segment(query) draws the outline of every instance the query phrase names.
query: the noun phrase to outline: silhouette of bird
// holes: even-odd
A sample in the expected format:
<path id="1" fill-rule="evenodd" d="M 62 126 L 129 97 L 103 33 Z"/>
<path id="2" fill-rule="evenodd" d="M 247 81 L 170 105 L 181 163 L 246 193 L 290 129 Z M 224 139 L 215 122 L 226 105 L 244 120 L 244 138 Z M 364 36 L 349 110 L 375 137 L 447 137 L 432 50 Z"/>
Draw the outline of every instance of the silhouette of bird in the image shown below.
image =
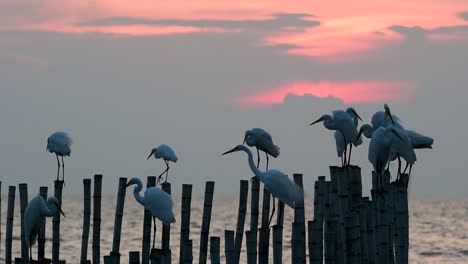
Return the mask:
<path id="1" fill-rule="evenodd" d="M 252 152 L 244 145 L 239 145 L 221 155 L 225 155 L 233 152 L 242 151 L 246 152 L 248 156 L 248 160 L 249 166 L 253 173 L 257 176 L 260 181 L 264 183 L 266 189 L 272 194 L 273 198 L 273 209 L 269 220 L 269 224 L 270 224 L 275 211 L 275 205 L 274 198 L 278 199 L 285 204 L 293 208 L 298 204 L 302 196 L 302 191 L 300 187 L 292 181 L 291 181 L 287 175 L 278 170 L 273 169 L 263 172 L 258 169 L 255 165 Z"/>
<path id="2" fill-rule="evenodd" d="M 175 223 L 175 219 L 174 214 L 172 210 L 173 204 L 171 196 L 161 189 L 156 187 L 147 188 L 143 197 L 140 193 L 143 187 L 142 183 L 140 179 L 135 177 L 130 180 L 127 184 L 126 187 L 136 184 L 136 186 L 133 191 L 134 196 L 138 203 L 144 206 L 144 208 L 150 212 L 153 219 L 153 224 L 154 228 L 153 235 L 153 250 L 155 247 L 156 223 L 156 218 L 160 220 L 165 224 Z"/>
<path id="3" fill-rule="evenodd" d="M 333 111 L 333 116 L 329 115 L 324 115 L 309 125 L 313 125 L 319 122 L 323 122 L 324 126 L 328 129 L 338 131 L 338 135 L 335 134 L 335 139 L 341 135 L 343 136 L 343 140 L 335 143 L 340 144 L 345 144 L 344 151 L 344 164 L 349 164 L 351 153 L 353 143 L 356 146 L 362 143 L 357 127 L 357 118 L 361 120 L 362 120 L 353 108 L 349 108 L 347 111 L 337 110 Z M 348 143 L 350 147 L 350 155 L 347 163 L 346 154 L 347 147 Z M 337 152 L 341 151 L 340 147 L 337 146 Z M 352 112 L 352 115 L 348 114 Z M 355 116 L 355 118 L 352 117 Z"/>
<path id="4" fill-rule="evenodd" d="M 340 157 L 342 161 L 342 166 L 346 166 L 346 155 L 342 155 L 346 152 L 346 147 L 349 143 L 350 147 L 349 156 L 347 163 L 350 164 L 351 153 L 352 149 L 352 143 L 356 146 L 360 146 L 363 142 L 360 136 L 354 143 L 352 142 L 345 142 L 343 134 L 338 130 L 335 130 L 334 136 L 336 145 L 337 153 L 338 157 Z M 350 115 L 357 130 L 358 123 L 358 120 L 362 120 L 355 110 L 355 109 L 351 107 L 346 110 L 346 114 Z"/>
<path id="5" fill-rule="evenodd" d="M 26 207 L 24 214 L 24 223 L 25 241 L 29 248 L 30 256 L 30 260 L 32 264 L 32 247 L 35 243 L 37 239 L 39 233 L 45 221 L 45 217 L 51 217 L 60 212 L 64 217 L 65 215 L 61 209 L 59 201 L 54 197 L 49 197 L 46 203 L 43 197 L 38 194 L 38 195 L 31 200 Z"/>
<path id="6" fill-rule="evenodd" d="M 165 182 L 167 182 L 168 173 L 169 169 L 169 161 L 174 162 L 174 163 L 178 161 L 178 159 L 174 152 L 168 145 L 162 144 L 157 147 L 158 148 L 153 148 L 150 154 L 147 159 L 149 159 L 153 154 L 156 159 L 163 159 L 166 165 L 166 169 L 159 175 L 157 179 L 157 183 L 161 182 L 159 181 L 161 180 L 162 182 L 162 176 L 165 172 L 166 173 L 166 177 Z"/>
<path id="7" fill-rule="evenodd" d="M 64 162 L 63 157 L 66 156 L 70 156 L 71 152 L 72 139 L 71 138 L 66 132 L 56 132 L 54 133 L 48 137 L 47 142 L 47 146 L 46 150 L 51 153 L 53 153 L 56 155 L 58 167 L 57 172 L 57 181 L 59 180 L 59 176 L 60 166 L 59 156 L 61 157 L 62 163 L 62 181 L 64 181 Z"/>
<path id="8" fill-rule="evenodd" d="M 280 148 L 274 144 L 272 138 L 270 134 L 264 130 L 260 128 L 254 128 L 245 132 L 244 141 L 244 145 L 246 142 L 249 147 L 255 147 L 257 151 L 257 169 L 260 162 L 260 157 L 259 150 L 264 151 L 266 158 L 266 170 L 268 170 L 269 160 L 269 155 L 275 158 L 279 156 L 280 152 Z"/>

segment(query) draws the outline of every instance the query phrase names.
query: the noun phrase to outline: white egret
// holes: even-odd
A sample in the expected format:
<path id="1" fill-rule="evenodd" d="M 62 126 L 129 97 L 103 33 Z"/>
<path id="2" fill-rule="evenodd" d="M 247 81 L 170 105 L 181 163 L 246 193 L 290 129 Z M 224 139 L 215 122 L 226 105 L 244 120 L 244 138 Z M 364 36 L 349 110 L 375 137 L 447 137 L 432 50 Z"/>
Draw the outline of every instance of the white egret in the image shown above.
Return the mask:
<path id="1" fill-rule="evenodd" d="M 140 195 L 143 185 L 140 179 L 135 177 L 130 180 L 127 184 L 126 187 L 136 184 L 136 186 L 133 191 L 134 196 L 138 203 L 144 206 L 145 209 L 150 211 L 153 221 L 154 230 L 153 233 L 153 250 L 155 247 L 156 223 L 156 217 L 160 220 L 165 224 L 175 223 L 175 219 L 174 214 L 172 210 L 173 204 L 171 196 L 161 189 L 156 187 L 147 188 L 143 196 Z"/>
<path id="2" fill-rule="evenodd" d="M 45 221 L 45 217 L 51 217 L 60 212 L 64 217 L 65 215 L 61 209 L 59 201 L 54 197 L 49 197 L 46 203 L 43 197 L 38 194 L 38 195 L 31 200 L 26 207 L 24 215 L 25 241 L 29 248 L 30 254 L 30 260 L 32 264 L 32 247 L 35 243 L 37 239 L 39 233 Z"/>
<path id="3" fill-rule="evenodd" d="M 302 196 L 302 192 L 300 187 L 292 181 L 290 180 L 288 176 L 280 171 L 276 170 L 270 170 L 263 172 L 258 169 L 255 165 L 253 159 L 253 154 L 245 145 L 239 145 L 221 155 L 225 155 L 233 152 L 242 151 L 246 152 L 248 156 L 248 161 L 250 168 L 254 174 L 258 177 L 260 181 L 264 183 L 266 189 L 272 194 L 273 198 L 273 209 L 269 220 L 269 224 L 270 224 L 275 211 L 275 204 L 274 199 L 275 197 L 292 208 L 295 208 L 296 205 L 300 200 Z"/>
<path id="4" fill-rule="evenodd" d="M 247 145 L 251 147 L 255 147 L 257 151 L 257 169 L 260 162 L 260 157 L 259 150 L 264 151 L 266 158 L 266 170 L 268 170 L 269 159 L 269 155 L 275 158 L 279 156 L 280 152 L 280 148 L 274 144 L 272 138 L 270 134 L 264 130 L 260 128 L 254 128 L 245 132 L 244 141 Z"/>
<path id="5" fill-rule="evenodd" d="M 62 181 L 64 181 L 64 162 L 63 157 L 66 156 L 70 156 L 71 152 L 72 139 L 71 138 L 66 132 L 56 132 L 54 133 L 48 137 L 47 142 L 47 146 L 46 150 L 56 155 L 58 165 L 57 176 L 57 181 L 59 180 L 59 176 L 60 166 L 59 156 L 61 157 L 62 161 Z"/>
<path id="6" fill-rule="evenodd" d="M 336 130 L 334 134 L 337 152 L 338 157 L 340 157 L 342 161 L 342 166 L 346 166 L 346 153 L 345 155 L 347 145 L 349 144 L 350 146 L 349 156 L 348 160 L 348 164 L 350 164 L 351 153 L 352 149 L 352 143 L 356 146 L 360 146 L 363 142 L 360 136 L 355 142 L 345 142 L 345 140 L 342 133 L 338 130 Z M 357 113 L 354 108 L 351 107 L 346 110 L 346 114 L 350 115 L 357 130 L 358 123 L 358 119 L 362 120 Z"/>
<path id="7" fill-rule="evenodd" d="M 349 158 L 347 164 L 346 159 L 346 152 L 348 142 L 350 147 L 350 153 L 353 144 L 356 146 L 363 142 L 360 139 L 360 135 L 358 135 L 357 124 L 357 119 L 353 118 L 354 115 L 357 118 L 362 120 L 353 108 L 349 108 L 346 112 L 341 110 L 337 110 L 333 111 L 333 116 L 329 115 L 324 115 L 309 125 L 313 125 L 319 122 L 323 122 L 324 125 L 327 129 L 332 130 L 339 131 L 339 134 L 334 137 L 341 135 L 343 136 L 343 142 L 345 143 L 344 154 L 344 163 L 349 165 Z M 352 115 L 348 114 L 352 112 Z M 338 145 L 337 150 L 338 152 Z"/>
<path id="8" fill-rule="evenodd" d="M 157 179 L 158 184 L 161 179 L 162 182 L 162 176 L 165 172 L 166 174 L 166 178 L 165 182 L 167 182 L 168 173 L 169 169 L 169 161 L 176 163 L 178 159 L 174 152 L 168 145 L 162 144 L 155 148 L 152 149 L 150 154 L 147 159 L 149 159 L 153 154 L 156 159 L 163 159 L 166 165 L 166 169 L 161 173 Z"/>

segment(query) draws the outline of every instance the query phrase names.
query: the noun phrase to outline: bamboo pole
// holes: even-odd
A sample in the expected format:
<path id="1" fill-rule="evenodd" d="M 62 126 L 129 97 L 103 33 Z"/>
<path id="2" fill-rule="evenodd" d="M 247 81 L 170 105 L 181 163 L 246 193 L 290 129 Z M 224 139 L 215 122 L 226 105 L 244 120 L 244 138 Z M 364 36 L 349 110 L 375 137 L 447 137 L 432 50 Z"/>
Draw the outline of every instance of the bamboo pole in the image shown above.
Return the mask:
<path id="1" fill-rule="evenodd" d="M 296 263 L 306 263 L 306 249 L 305 242 L 306 244 L 305 235 L 305 214 L 304 207 L 303 184 L 303 174 L 293 174 L 294 181 L 301 189 L 301 198 L 295 206 L 294 215 L 294 223 L 297 223 L 297 240 L 297 244 L 292 244 L 293 256 L 296 252 L 299 262 L 293 262 Z"/>
<path id="2" fill-rule="evenodd" d="M 304 235 L 303 228 L 303 223 L 293 222 L 292 225 L 291 246 L 291 252 L 292 250 L 291 257 L 291 263 L 305 263 L 305 255 L 301 250 L 301 246 L 300 246 L 303 241 L 302 236 Z"/>
<path id="3" fill-rule="evenodd" d="M 205 187 L 205 193 L 204 204 L 202 224 L 201 228 L 200 241 L 199 264 L 205 264 L 207 259 L 208 241 L 210 225 L 212 208 L 213 197 L 215 182 L 211 181 L 207 181 Z"/>
<path id="4" fill-rule="evenodd" d="M 314 194 L 314 224 L 309 228 L 312 228 L 314 233 L 313 239 L 315 240 L 312 251 L 313 251 L 315 255 L 309 257 L 314 259 L 314 262 L 320 263 L 324 262 L 323 261 L 324 235 L 324 231 L 325 211 L 330 207 L 326 205 L 327 202 L 325 197 L 327 189 L 327 184 L 325 180 L 325 176 L 319 176 L 314 186 L 315 191 Z M 308 238 L 311 238 L 310 234 Z M 311 250 L 309 247 L 309 253 Z M 317 254 L 318 251 L 321 254 Z M 310 239 L 309 242 L 310 245 Z"/>
<path id="5" fill-rule="evenodd" d="M 319 240 L 323 239 L 323 234 L 320 233 L 323 232 L 323 228 L 320 223 L 319 221 L 315 220 L 311 221 L 308 221 L 308 243 L 309 263 L 323 263 L 323 246 L 319 246 L 323 244 L 323 243 L 324 242 Z"/>
<path id="6" fill-rule="evenodd" d="M 249 230 L 250 231 L 246 231 L 246 238 L 247 258 L 247 264 L 255 264 L 257 261 L 256 246 L 257 248 L 256 240 L 257 234 L 255 231 Z"/>
<path id="7" fill-rule="evenodd" d="M 220 237 L 210 237 L 210 256 L 211 264 L 220 264 Z"/>
<path id="8" fill-rule="evenodd" d="M 187 240 L 189 239 L 185 240 L 183 246 L 184 250 L 183 255 L 184 256 L 183 263 L 186 264 L 191 264 L 193 261 L 193 254 L 192 256 L 193 248 L 193 244 L 192 240 Z"/>
<path id="9" fill-rule="evenodd" d="M 170 243 L 170 224 L 163 224 L 162 233 L 162 250 L 167 251 L 168 252 L 165 252 L 166 255 L 171 256 Z M 161 186 L 163 191 L 164 191 L 168 194 L 171 195 L 171 184 L 168 182 L 164 182 Z"/>
<path id="10" fill-rule="evenodd" d="M 183 247 L 185 241 L 189 239 L 190 229 L 191 202 L 192 194 L 192 185 L 188 184 L 183 184 L 182 187 L 182 197 L 181 216 L 181 220 L 180 243 L 181 247 L 180 245 L 179 263 L 183 263 L 184 248 Z"/>
<path id="11" fill-rule="evenodd" d="M 345 220 L 345 213 L 348 208 L 349 199 L 348 198 L 348 188 L 346 171 L 346 167 L 336 167 L 334 173 L 336 178 L 337 196 L 337 203 L 335 208 L 337 209 L 338 219 L 339 220 L 337 228 L 337 251 L 336 260 L 338 264 L 345 263 L 346 253 L 346 244 Z"/>
<path id="12" fill-rule="evenodd" d="M 93 205 L 93 235 L 92 250 L 92 254 L 93 264 L 100 264 L 100 235 L 101 229 L 100 231 L 101 225 L 101 201 L 102 195 L 101 197 L 102 187 L 102 175 L 94 175 L 94 182 Z"/>
<path id="13" fill-rule="evenodd" d="M 140 252 L 138 251 L 131 251 L 133 252 L 129 252 L 129 264 L 140 264 Z"/>
<path id="14" fill-rule="evenodd" d="M 270 192 L 264 188 L 263 191 L 262 217 L 262 224 L 259 230 L 259 238 L 258 261 L 259 264 L 264 264 L 268 263 L 269 259 L 269 228 L 268 224 L 269 220 L 270 204 Z"/>
<path id="15" fill-rule="evenodd" d="M 345 219 L 346 241 L 347 251 L 346 259 L 346 263 L 357 264 L 361 263 L 361 254 L 360 250 L 361 248 L 360 235 L 360 231 L 359 212 L 355 211 L 356 210 L 351 210 L 346 213 Z"/>
<path id="16" fill-rule="evenodd" d="M 337 245 L 336 241 L 338 229 L 338 226 L 339 222 L 338 217 L 331 217 L 326 220 L 325 225 L 325 263 L 328 264 L 333 264 L 337 263 Z"/>
<path id="17" fill-rule="evenodd" d="M 274 264 L 278 264 L 283 263 L 282 260 L 282 255 L 283 243 L 282 239 L 283 231 L 283 227 L 278 224 L 273 226 L 273 262 Z"/>
<path id="18" fill-rule="evenodd" d="M 37 241 L 38 241 L 38 260 L 40 260 L 44 259 L 45 255 L 45 243 L 46 239 L 45 238 L 46 228 L 45 221 L 44 221 L 41 226 Z M 44 186 L 41 186 L 39 192 L 40 196 L 46 201 L 47 201 L 47 197 L 48 187 Z"/>
<path id="19" fill-rule="evenodd" d="M 90 223 L 91 213 L 91 179 L 87 178 L 89 179 L 83 179 L 84 196 L 83 211 L 83 224 L 82 237 L 81 252 L 81 256 L 80 258 L 81 264 L 83 264 L 87 262 L 87 256 L 89 236 Z"/>
<path id="20" fill-rule="evenodd" d="M 236 231 L 235 235 L 234 250 L 234 259 L 235 263 L 238 263 L 240 258 L 240 254 L 241 250 L 243 237 L 245 221 L 247 208 L 248 186 L 248 181 L 246 180 L 241 180 L 240 183 L 240 193 L 239 200 L 238 215 Z"/>
<path id="21" fill-rule="evenodd" d="M 359 208 L 360 205 L 362 201 L 361 196 L 362 198 L 362 185 L 361 172 L 361 168 L 357 166 L 348 166 L 347 169 L 349 179 L 348 183 L 349 189 L 349 208 L 354 209 Z"/>
<path id="22" fill-rule="evenodd" d="M 234 264 L 234 231 L 230 230 L 225 230 L 225 252 L 226 264 Z"/>
<path id="23" fill-rule="evenodd" d="M 142 259 L 142 264 L 148 264 L 149 262 L 150 250 L 151 240 L 152 218 L 151 214 L 149 210 L 144 209 L 143 233 L 142 236 L 142 253 L 141 251 Z M 148 176 L 147 179 L 147 188 L 154 187 L 156 184 L 156 177 L 154 176 Z"/>
<path id="24" fill-rule="evenodd" d="M 52 220 L 53 228 L 52 255 L 52 262 L 59 262 L 60 252 L 60 224 L 61 214 L 55 214 Z M 59 201 L 60 205 L 62 204 L 62 192 L 64 181 L 61 181 L 58 180 L 54 181 L 54 194 L 55 198 Z"/>
<path id="25" fill-rule="evenodd" d="M 409 178 L 408 174 L 402 174 L 400 178 L 403 184 L 395 187 L 395 247 L 395 263 L 408 263 L 409 234 L 409 226 L 408 219 L 409 221 L 408 206 L 408 199 L 407 186 Z"/>
<path id="26" fill-rule="evenodd" d="M 366 215 L 367 223 L 367 240 L 368 254 L 369 264 L 373 264 L 377 263 L 376 241 L 376 214 L 375 201 L 368 201 L 367 204 L 367 217 Z"/>
<path id="27" fill-rule="evenodd" d="M 5 237 L 6 235 L 5 248 L 5 263 L 7 264 L 11 264 L 12 262 L 12 234 L 13 230 L 14 212 L 15 197 L 16 187 L 14 186 L 9 186 L 8 197 L 7 215 L 6 232 Z"/>
<path id="28" fill-rule="evenodd" d="M 250 212 L 251 216 L 250 225 L 250 232 L 248 236 L 246 231 L 248 263 L 257 264 L 257 256 L 258 228 L 259 206 L 259 201 L 260 181 L 256 176 L 251 179 L 251 208 Z"/>
<path id="29" fill-rule="evenodd" d="M 112 248 L 112 251 L 110 252 L 110 256 L 113 263 L 120 263 L 120 246 L 121 232 L 123 215 L 126 191 L 127 178 L 123 177 L 119 178 L 119 182 L 117 198 L 115 215 L 114 228 Z"/>
<path id="30" fill-rule="evenodd" d="M 368 241 L 368 229 L 367 214 L 369 199 L 369 197 L 363 197 L 359 208 L 360 233 L 361 253 L 361 260 L 360 262 L 364 264 L 369 263 Z"/>
<path id="31" fill-rule="evenodd" d="M 21 223 L 21 257 L 22 261 L 28 261 L 29 259 L 29 250 L 27 244 L 27 242 L 25 236 L 24 217 L 24 213 L 28 203 L 28 193 L 27 184 L 25 183 L 20 183 L 19 186 L 20 203 Z"/>
<path id="32" fill-rule="evenodd" d="M 377 245 L 376 252 L 376 262 L 380 264 L 386 264 L 390 262 L 390 258 L 389 249 L 390 245 L 389 240 L 390 235 L 386 210 L 386 205 L 385 198 L 383 193 L 377 193 L 374 191 L 375 208 L 377 216 L 376 219 L 376 241 Z M 389 178 L 389 172 L 385 172 L 383 179 L 383 186 L 385 192 L 388 188 L 387 178 Z M 377 182 L 376 174 L 373 171 L 373 182 Z M 376 188 L 376 185 L 373 184 L 373 187 Z"/>

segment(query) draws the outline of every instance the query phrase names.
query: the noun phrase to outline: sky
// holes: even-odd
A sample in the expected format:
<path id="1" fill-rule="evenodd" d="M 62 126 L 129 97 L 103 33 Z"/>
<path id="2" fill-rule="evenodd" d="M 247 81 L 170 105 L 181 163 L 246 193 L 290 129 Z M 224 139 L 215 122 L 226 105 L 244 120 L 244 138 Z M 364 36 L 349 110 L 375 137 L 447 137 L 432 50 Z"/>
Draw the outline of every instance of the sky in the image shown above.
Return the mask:
<path id="1" fill-rule="evenodd" d="M 256 0 L 224 1 L 201 0 L 197 1 L 103 0 L 90 1 L 24 0 L 2 0 L 0 4 L 0 178 L 4 195 L 7 186 L 27 182 L 32 194 L 42 186 L 52 187 L 56 172 L 55 156 L 45 151 L 47 137 L 55 131 L 68 131 L 74 140 L 71 157 L 65 160 L 66 195 L 82 194 L 82 179 L 97 174 L 104 174 L 103 192 L 116 194 L 118 178 L 157 175 L 165 169 L 162 160 L 146 159 L 151 149 L 162 143 L 172 146 L 180 160 L 171 167 L 169 178 L 175 192 L 180 192 L 182 183 L 193 183 L 195 192 L 202 193 L 206 180 L 216 180 L 216 193 L 232 195 L 237 194 L 239 180 L 251 178 L 245 154 L 237 153 L 226 156 L 219 155 L 243 141 L 244 130 L 259 126 L 270 132 L 281 149 L 280 157 L 270 161 L 270 168 L 280 169 L 287 174 L 303 173 L 307 193 L 313 194 L 313 182 L 321 175 L 329 175 L 328 166 L 341 164 L 336 155 L 332 132 L 320 125 L 309 127 L 310 123 L 323 114 L 353 106 L 366 122 L 387 103 L 407 128 L 436 139 L 432 150 L 418 151 L 409 190 L 410 195 L 440 197 L 467 196 L 468 179 L 464 167 L 466 160 L 468 118 L 462 112 L 468 97 L 468 2 L 464 0 L 435 0 L 271 1 Z M 371 170 L 367 157 L 368 139 L 365 144 L 355 149 L 352 162 L 362 167 L 364 190 L 368 193 Z"/>

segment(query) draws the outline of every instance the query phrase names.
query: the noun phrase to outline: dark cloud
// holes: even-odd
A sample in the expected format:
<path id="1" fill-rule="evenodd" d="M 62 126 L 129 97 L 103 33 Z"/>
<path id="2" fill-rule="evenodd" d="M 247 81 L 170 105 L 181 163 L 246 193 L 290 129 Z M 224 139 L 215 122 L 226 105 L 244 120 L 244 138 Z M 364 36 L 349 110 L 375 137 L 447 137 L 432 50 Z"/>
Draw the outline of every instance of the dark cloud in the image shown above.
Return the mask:
<path id="1" fill-rule="evenodd" d="M 463 19 L 463 20 L 467 20 L 468 22 L 468 11 L 464 12 L 461 12 L 459 15 L 459 17 Z"/>
<path id="2" fill-rule="evenodd" d="M 429 34 L 468 34 L 468 25 L 464 25 L 446 26 L 429 29 L 423 28 L 418 26 L 414 27 L 408 27 L 400 25 L 395 25 L 388 28 L 388 29 L 405 36 L 413 38 L 418 37 L 423 37 Z"/>
<path id="3" fill-rule="evenodd" d="M 213 20 L 197 19 L 193 20 L 171 19 L 147 19 L 131 17 L 114 17 L 95 20 L 83 22 L 78 24 L 80 26 L 104 26 L 145 25 L 172 26 L 188 26 L 206 28 L 214 28 L 237 29 L 241 28 L 245 29 L 270 30 L 292 27 L 299 28 L 316 27 L 321 23 L 316 20 L 308 20 L 316 16 L 308 14 L 300 13 L 273 13 L 273 18 L 261 20 Z"/>

